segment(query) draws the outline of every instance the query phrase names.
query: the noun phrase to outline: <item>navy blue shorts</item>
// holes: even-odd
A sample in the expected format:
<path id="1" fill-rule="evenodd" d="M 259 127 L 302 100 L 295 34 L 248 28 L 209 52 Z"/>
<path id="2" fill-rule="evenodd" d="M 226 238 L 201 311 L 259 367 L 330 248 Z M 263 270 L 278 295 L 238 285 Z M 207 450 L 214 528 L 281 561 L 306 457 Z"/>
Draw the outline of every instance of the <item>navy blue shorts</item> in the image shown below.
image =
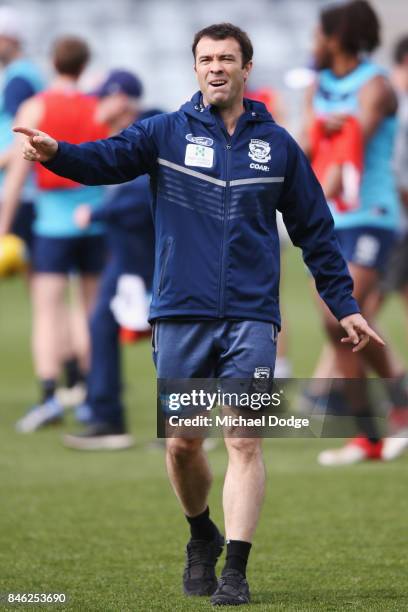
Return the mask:
<path id="1" fill-rule="evenodd" d="M 35 272 L 48 273 L 68 274 L 74 272 L 85 274 L 96 275 L 101 272 L 105 264 L 106 259 L 105 240 L 104 236 L 98 235 L 63 238 L 54 238 L 35 235 L 34 240 L 32 258 L 33 269 Z"/>
<path id="2" fill-rule="evenodd" d="M 395 231 L 379 228 L 364 226 L 347 229 L 336 229 L 335 233 L 338 239 L 343 256 L 348 263 L 352 263 L 360 266 L 382 270 L 387 264 L 397 236 Z"/>
<path id="3" fill-rule="evenodd" d="M 33 233 L 33 225 L 35 218 L 35 208 L 33 202 L 22 202 L 18 209 L 11 229 L 11 232 L 20 237 L 25 243 L 31 257 L 34 236 Z"/>
<path id="4" fill-rule="evenodd" d="M 220 378 L 238 378 L 242 379 L 265 378 L 273 378 L 275 364 L 278 329 L 275 324 L 260 321 L 216 320 L 164 320 L 156 320 L 153 326 L 153 356 L 159 379 Z"/>

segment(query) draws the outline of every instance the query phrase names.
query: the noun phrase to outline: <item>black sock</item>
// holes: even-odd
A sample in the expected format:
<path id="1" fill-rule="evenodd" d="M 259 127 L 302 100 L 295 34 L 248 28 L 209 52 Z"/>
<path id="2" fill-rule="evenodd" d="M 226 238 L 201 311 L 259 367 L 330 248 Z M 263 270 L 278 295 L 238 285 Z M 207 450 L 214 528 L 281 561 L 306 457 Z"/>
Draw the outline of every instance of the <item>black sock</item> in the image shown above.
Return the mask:
<path id="1" fill-rule="evenodd" d="M 217 529 L 215 525 L 209 517 L 209 508 L 207 507 L 204 512 L 194 517 L 190 517 L 186 515 L 186 519 L 190 525 L 191 538 L 197 540 L 203 540 L 210 541 L 214 539 L 217 532 Z"/>
<path id="2" fill-rule="evenodd" d="M 44 379 L 40 381 L 41 389 L 41 403 L 43 403 L 50 399 L 54 396 L 56 389 L 56 383 L 55 379 Z"/>
<path id="3" fill-rule="evenodd" d="M 226 549 L 227 547 L 226 562 L 223 570 L 223 574 L 227 570 L 236 570 L 240 572 L 243 576 L 246 576 L 246 568 L 248 559 L 252 544 L 248 542 L 236 540 L 227 540 Z"/>
<path id="4" fill-rule="evenodd" d="M 75 357 L 65 361 L 64 366 L 66 382 L 68 388 L 72 388 L 77 384 L 84 381 L 84 376 L 81 371 L 77 357 Z"/>
<path id="5" fill-rule="evenodd" d="M 406 408 L 408 405 L 408 384 L 407 375 L 405 374 L 392 379 L 385 380 L 385 386 L 390 400 L 394 408 Z"/>
<path id="6" fill-rule="evenodd" d="M 381 436 L 378 430 L 377 423 L 370 406 L 366 406 L 365 408 L 360 410 L 356 417 L 357 426 L 360 433 L 366 437 L 370 442 L 375 443 L 379 442 L 381 440 Z"/>

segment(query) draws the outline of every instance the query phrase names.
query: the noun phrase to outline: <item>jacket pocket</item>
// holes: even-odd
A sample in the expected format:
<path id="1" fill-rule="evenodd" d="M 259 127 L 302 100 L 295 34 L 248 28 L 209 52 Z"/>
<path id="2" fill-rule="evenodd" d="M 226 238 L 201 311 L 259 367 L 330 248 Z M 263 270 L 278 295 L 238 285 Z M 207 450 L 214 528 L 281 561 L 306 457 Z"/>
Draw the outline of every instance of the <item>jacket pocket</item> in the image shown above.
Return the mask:
<path id="1" fill-rule="evenodd" d="M 157 320 L 155 321 L 154 321 L 152 325 L 152 329 L 151 344 L 153 353 L 156 353 L 158 349 L 158 337 L 159 321 Z"/>
<path id="2" fill-rule="evenodd" d="M 158 295 L 160 295 L 163 287 L 165 276 L 167 266 L 171 250 L 173 243 L 173 238 L 169 236 L 166 240 L 165 245 L 163 252 L 162 261 L 159 280 L 158 289 Z"/>
<path id="3" fill-rule="evenodd" d="M 278 326 L 274 323 L 272 323 L 272 326 L 271 337 L 274 344 L 277 344 L 279 331 L 278 328 Z"/>

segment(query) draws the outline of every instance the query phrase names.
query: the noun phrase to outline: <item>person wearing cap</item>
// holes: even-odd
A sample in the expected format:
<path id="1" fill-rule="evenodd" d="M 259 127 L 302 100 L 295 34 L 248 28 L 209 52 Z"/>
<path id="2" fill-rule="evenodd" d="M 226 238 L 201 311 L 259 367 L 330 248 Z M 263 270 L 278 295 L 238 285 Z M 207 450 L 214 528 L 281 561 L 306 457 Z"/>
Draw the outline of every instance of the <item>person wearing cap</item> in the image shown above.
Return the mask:
<path id="1" fill-rule="evenodd" d="M 11 129 L 14 118 L 21 104 L 44 88 L 44 81 L 40 71 L 32 61 L 25 56 L 23 48 L 23 28 L 21 24 L 21 16 L 13 8 L 3 5 L 0 9 L 0 64 L 3 68 L 2 73 L 2 84 L 0 92 L 0 207 L 1 205 L 1 195 L 6 174 L 10 162 L 13 146 L 13 135 Z M 32 224 L 34 216 L 33 201 L 35 194 L 34 181 L 29 177 L 21 192 L 21 201 L 24 205 L 20 207 L 12 228 L 13 233 L 19 235 L 30 249 L 32 242 Z"/>
<path id="2" fill-rule="evenodd" d="M 77 412 L 88 421 L 83 431 L 63 436 L 65 446 L 79 450 L 118 450 L 130 447 L 134 444 L 132 436 L 128 433 L 122 396 L 120 337 L 121 326 L 137 331 L 142 335 L 151 330 L 147 320 L 148 300 L 153 278 L 154 254 L 154 231 L 151 210 L 150 182 L 148 175 L 144 175 L 123 185 L 112 186 L 108 189 L 103 207 L 93 210 L 87 205 L 79 206 L 74 213 L 78 227 L 85 228 L 93 221 L 103 221 L 105 225 L 108 250 L 108 261 L 102 275 L 96 304 L 90 320 L 91 359 L 87 383 L 87 394 L 86 403 L 80 406 Z M 101 121 L 109 125 L 112 134 L 117 133 L 135 121 L 159 114 L 159 109 L 140 114 L 140 99 L 143 89 L 139 79 L 130 72 L 116 70 L 111 72 L 96 92 L 101 97 L 97 113 Z"/>
<path id="3" fill-rule="evenodd" d="M 105 262 L 104 228 L 101 223 L 93 223 L 86 229 L 79 229 L 73 218 L 73 212 L 78 205 L 86 203 L 94 209 L 103 203 L 104 187 L 86 187 L 70 180 L 58 178 L 38 163 L 34 168 L 37 191 L 35 206 L 34 238 L 31 261 L 32 269 L 31 293 L 33 310 L 33 355 L 35 370 L 40 383 L 41 393 L 40 401 L 15 425 L 20 432 L 32 432 L 45 425 L 61 420 L 63 412 L 60 400 L 56 396 L 56 388 L 63 362 L 71 355 L 72 367 L 78 366 L 72 355 L 80 355 L 82 369 L 87 370 L 89 355 L 89 342 L 86 319 L 94 304 L 99 276 Z M 97 116 L 99 98 L 81 93 L 78 88 L 78 81 L 90 57 L 88 44 L 78 37 L 65 36 L 56 40 L 53 47 L 52 58 L 56 74 L 48 89 L 27 100 L 18 112 L 18 121 L 24 120 L 33 127 L 44 128 L 61 138 L 69 138 L 78 143 L 108 136 L 109 129 Z M 7 233 L 18 206 L 21 187 L 30 169 L 30 164 L 23 163 L 16 146 L 4 187 L 3 204 L 0 214 L 0 233 Z M 73 273 L 78 275 L 80 304 L 76 308 L 82 316 L 81 350 L 75 347 L 68 325 L 65 297 L 69 279 Z"/>

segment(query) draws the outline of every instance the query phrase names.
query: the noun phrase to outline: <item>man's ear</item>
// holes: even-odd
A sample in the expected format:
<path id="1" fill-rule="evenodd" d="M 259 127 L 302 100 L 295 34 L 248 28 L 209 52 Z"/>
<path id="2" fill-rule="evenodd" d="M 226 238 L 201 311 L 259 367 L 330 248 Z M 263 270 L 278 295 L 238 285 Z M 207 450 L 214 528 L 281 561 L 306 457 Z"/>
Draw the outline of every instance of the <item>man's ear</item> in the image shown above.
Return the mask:
<path id="1" fill-rule="evenodd" d="M 193 68 L 194 72 L 197 72 L 196 68 L 196 64 L 194 61 Z"/>
<path id="2" fill-rule="evenodd" d="M 253 64 L 252 60 L 248 62 L 247 63 L 243 68 L 244 74 L 244 82 L 246 82 L 249 76 L 253 66 Z"/>

